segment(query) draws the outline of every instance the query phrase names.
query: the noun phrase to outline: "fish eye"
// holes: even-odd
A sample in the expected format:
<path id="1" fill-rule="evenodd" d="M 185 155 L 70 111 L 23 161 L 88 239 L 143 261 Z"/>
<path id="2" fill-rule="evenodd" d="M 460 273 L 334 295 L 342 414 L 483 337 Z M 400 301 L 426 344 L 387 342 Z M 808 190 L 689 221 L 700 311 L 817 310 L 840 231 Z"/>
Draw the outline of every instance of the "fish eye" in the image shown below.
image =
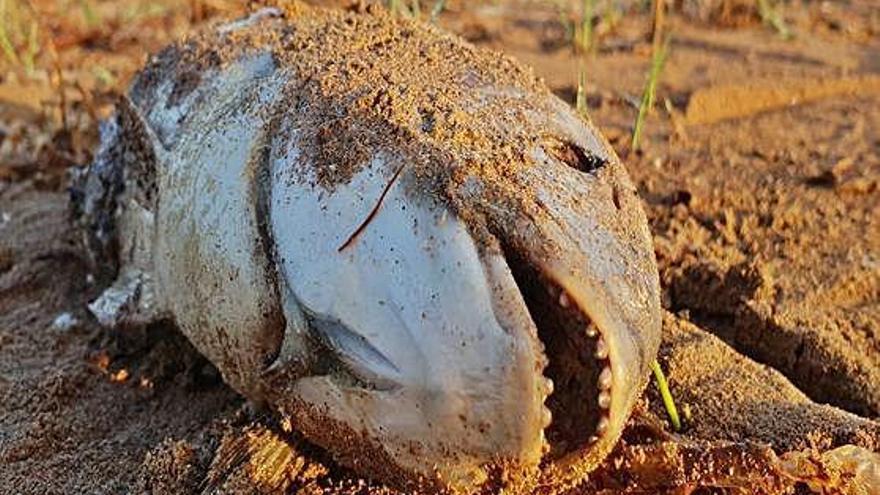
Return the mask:
<path id="1" fill-rule="evenodd" d="M 594 173 L 606 165 L 608 160 L 589 151 L 577 144 L 567 140 L 563 140 L 553 139 L 547 147 L 547 151 L 558 160 L 572 168 L 580 171 L 584 173 Z"/>

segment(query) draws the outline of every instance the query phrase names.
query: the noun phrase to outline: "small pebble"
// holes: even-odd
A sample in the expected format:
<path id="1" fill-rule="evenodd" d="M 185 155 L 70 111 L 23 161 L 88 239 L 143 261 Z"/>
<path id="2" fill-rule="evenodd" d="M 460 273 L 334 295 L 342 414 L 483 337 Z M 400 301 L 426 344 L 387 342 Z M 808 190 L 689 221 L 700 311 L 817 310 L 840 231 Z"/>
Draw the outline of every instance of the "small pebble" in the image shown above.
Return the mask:
<path id="1" fill-rule="evenodd" d="M 52 328 L 61 332 L 68 332 L 77 328 L 81 324 L 80 320 L 68 312 L 63 312 L 55 318 L 52 324 Z"/>

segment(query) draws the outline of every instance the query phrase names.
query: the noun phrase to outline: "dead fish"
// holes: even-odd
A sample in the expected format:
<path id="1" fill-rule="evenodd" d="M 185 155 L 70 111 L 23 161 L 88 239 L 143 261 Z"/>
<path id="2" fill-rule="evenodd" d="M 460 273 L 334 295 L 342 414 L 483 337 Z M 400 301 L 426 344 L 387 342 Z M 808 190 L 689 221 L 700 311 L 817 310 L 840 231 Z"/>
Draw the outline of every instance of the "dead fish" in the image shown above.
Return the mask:
<path id="1" fill-rule="evenodd" d="M 343 464 L 373 478 L 402 487 L 462 493 L 567 489 L 582 480 L 611 451 L 644 385 L 660 339 L 659 283 L 648 226 L 636 191 L 611 147 L 594 127 L 548 91 L 530 71 L 505 56 L 477 48 L 439 29 L 375 11 L 353 12 L 301 8 L 293 12 L 264 9 L 245 19 L 215 27 L 164 50 L 149 61 L 102 129 L 102 141 L 94 162 L 77 177 L 73 195 L 88 246 L 110 287 L 89 307 L 103 325 L 119 327 L 169 319 L 217 366 L 226 382 L 252 401 L 265 404 Z"/>

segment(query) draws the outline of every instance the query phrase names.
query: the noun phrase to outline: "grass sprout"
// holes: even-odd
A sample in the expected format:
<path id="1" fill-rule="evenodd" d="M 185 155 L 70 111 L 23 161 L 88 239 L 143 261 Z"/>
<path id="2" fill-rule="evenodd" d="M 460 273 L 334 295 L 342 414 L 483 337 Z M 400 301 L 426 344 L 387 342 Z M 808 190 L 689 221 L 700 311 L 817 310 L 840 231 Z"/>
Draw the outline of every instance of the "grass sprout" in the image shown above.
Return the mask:
<path id="1" fill-rule="evenodd" d="M 411 0 L 410 11 L 410 15 L 415 18 L 420 18 L 421 16 L 421 11 L 420 0 Z"/>
<path id="2" fill-rule="evenodd" d="M 430 15 L 430 23 L 435 24 L 439 16 L 443 11 L 445 7 L 446 1 L 444 0 L 436 0 L 431 10 Z"/>
<path id="3" fill-rule="evenodd" d="M 403 0 L 388 0 L 387 6 L 389 11 L 394 15 L 396 15 L 402 11 L 404 7 L 402 1 Z"/>
<path id="4" fill-rule="evenodd" d="M 6 29 L 6 23 L 2 22 L 0 25 L 0 48 L 2 48 L 4 55 L 13 66 L 17 66 L 20 65 L 20 61 L 18 57 L 14 46 L 11 41 Z"/>
<path id="5" fill-rule="evenodd" d="M 40 50 L 38 35 L 38 21 L 32 20 L 28 29 L 26 46 L 22 54 L 22 60 L 27 74 L 33 74 L 35 69 L 35 59 Z"/>
<path id="6" fill-rule="evenodd" d="M 662 44 L 655 44 L 653 51 L 651 66 L 639 106 L 638 113 L 634 127 L 632 136 L 631 149 L 635 150 L 639 148 L 640 142 L 645 120 L 649 111 L 653 108 L 655 101 L 657 84 L 668 54 L 669 37 Z"/>
<path id="7" fill-rule="evenodd" d="M 101 21 L 93 5 L 91 0 L 80 0 L 79 5 L 86 23 L 87 27 L 91 28 L 95 28 L 99 25 Z"/>
<path id="8" fill-rule="evenodd" d="M 13 2 L 11 6 L 4 0 L 0 0 L 0 16 L 4 21 L 0 23 L 0 48 L 8 62 L 14 67 L 23 67 L 26 75 L 32 75 L 35 70 L 36 57 L 41 52 L 40 39 L 40 29 L 36 13 L 28 11 L 25 7 L 33 9 L 29 3 L 21 3 Z"/>
<path id="9" fill-rule="evenodd" d="M 780 37 L 787 40 L 793 38 L 793 35 L 779 12 L 778 6 L 772 5 L 770 0 L 757 0 L 757 6 L 759 14 L 764 24 L 770 26 L 776 30 Z"/>
<path id="10" fill-rule="evenodd" d="M 604 27 L 608 31 L 613 31 L 619 23 L 623 16 L 617 5 L 612 2 L 604 11 L 602 14 L 602 18 L 600 22 L 600 27 Z M 597 37 L 600 33 L 596 33 Z"/>
<path id="11" fill-rule="evenodd" d="M 576 111 L 583 117 L 588 118 L 586 96 L 586 82 L 587 78 L 586 73 L 586 62 L 583 57 L 580 57 L 578 64 L 578 82 L 576 92 L 576 98 L 575 105 Z"/>
<path id="12" fill-rule="evenodd" d="M 0 46 L 11 65 L 16 66 L 21 64 L 13 41 L 14 31 L 19 23 L 19 12 L 14 4 L 11 10 L 7 4 L 7 0 L 0 0 L 0 19 L 3 19 L 0 23 Z"/>
<path id="13" fill-rule="evenodd" d="M 100 65 L 93 68 L 93 73 L 98 80 L 103 84 L 109 87 L 113 87 L 116 83 L 116 79 L 114 75 L 106 68 Z"/>
<path id="14" fill-rule="evenodd" d="M 401 15 L 417 19 L 422 18 L 422 9 L 420 0 L 388 0 L 387 5 L 388 10 L 394 15 Z M 446 0 L 436 0 L 428 13 L 430 22 L 434 23 L 445 8 Z"/>
<path id="15" fill-rule="evenodd" d="M 570 19 L 568 8 L 562 0 L 557 0 L 556 5 L 559 17 L 559 21 L 565 30 L 565 40 L 568 42 L 574 42 L 575 30 L 573 24 Z"/>
<path id="16" fill-rule="evenodd" d="M 623 15 L 620 5 L 612 0 L 581 0 L 577 3 L 578 7 L 574 7 L 564 0 L 554 0 L 559 19 L 559 24 L 564 28 L 564 38 L 566 43 L 570 43 L 576 53 L 592 53 L 598 50 L 600 38 L 613 32 L 618 26 Z"/>
<path id="17" fill-rule="evenodd" d="M 583 0 L 581 6 L 580 18 L 575 30 L 574 39 L 576 48 L 583 53 L 587 53 L 593 46 L 593 26 L 592 21 L 595 10 L 595 4 L 596 0 Z"/>
<path id="18" fill-rule="evenodd" d="M 152 2 L 146 3 L 138 2 L 124 7 L 118 17 L 124 23 L 139 21 L 145 18 L 158 17 L 162 16 L 168 13 L 172 9 L 167 5 Z M 194 3 L 193 8 L 199 8 Z"/>
<path id="19" fill-rule="evenodd" d="M 388 8 L 392 15 L 399 15 L 410 16 L 411 14 L 409 7 L 404 0 L 388 0 Z"/>
<path id="20" fill-rule="evenodd" d="M 657 384 L 663 403 L 675 432 L 679 432 L 683 428 L 679 416 L 678 411 L 669 388 L 665 375 L 658 361 L 654 360 L 651 364 L 651 368 Z"/>

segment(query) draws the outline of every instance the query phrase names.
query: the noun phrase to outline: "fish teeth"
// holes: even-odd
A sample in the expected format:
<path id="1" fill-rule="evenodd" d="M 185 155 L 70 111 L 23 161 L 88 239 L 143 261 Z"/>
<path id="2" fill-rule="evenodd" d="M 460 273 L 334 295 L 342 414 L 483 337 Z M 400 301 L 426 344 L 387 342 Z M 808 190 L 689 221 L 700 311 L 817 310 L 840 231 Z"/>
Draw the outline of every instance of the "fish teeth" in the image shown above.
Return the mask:
<path id="1" fill-rule="evenodd" d="M 611 398 L 611 394 L 606 390 L 604 390 L 598 394 L 598 403 L 599 407 L 606 410 L 610 408 Z"/>
<path id="2" fill-rule="evenodd" d="M 542 406 L 541 411 L 541 422 L 544 428 L 548 427 L 552 422 L 552 412 L 546 406 Z"/>
<path id="3" fill-rule="evenodd" d="M 599 421 L 596 428 L 597 435 L 602 435 L 609 429 L 610 423 L 608 418 L 603 416 Z"/>
<path id="4" fill-rule="evenodd" d="M 543 390 L 546 396 L 552 395 L 554 391 L 554 383 L 552 379 L 548 378 L 545 377 L 542 381 L 543 385 Z"/>
<path id="5" fill-rule="evenodd" d="M 606 366 L 600 374 L 598 379 L 598 383 L 600 390 L 608 390 L 611 388 L 613 375 L 610 366 Z"/>
<path id="6" fill-rule="evenodd" d="M 596 344 L 595 357 L 599 359 L 606 359 L 608 356 L 608 348 L 603 338 L 600 337 L 597 341 Z"/>
<path id="7" fill-rule="evenodd" d="M 588 337 L 593 338 L 595 338 L 598 334 L 598 332 L 595 326 L 591 324 L 587 328 L 586 332 Z"/>
<path id="8" fill-rule="evenodd" d="M 568 308 L 570 304 L 570 300 L 569 297 L 565 291 L 561 291 L 559 297 L 559 303 L 562 308 Z"/>

